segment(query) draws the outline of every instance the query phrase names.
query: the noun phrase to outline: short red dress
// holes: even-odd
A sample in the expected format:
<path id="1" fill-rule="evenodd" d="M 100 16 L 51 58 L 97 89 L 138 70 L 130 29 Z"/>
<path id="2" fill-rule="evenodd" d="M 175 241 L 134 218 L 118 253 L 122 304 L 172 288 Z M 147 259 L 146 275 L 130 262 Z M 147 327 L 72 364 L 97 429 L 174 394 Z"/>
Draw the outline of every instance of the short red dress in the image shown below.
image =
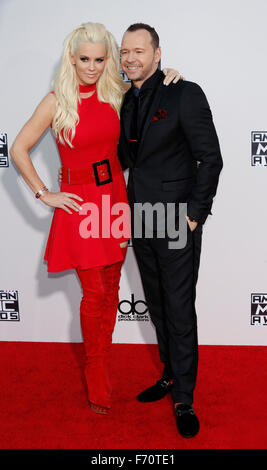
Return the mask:
<path id="1" fill-rule="evenodd" d="M 63 145 L 56 139 L 62 166 L 68 169 L 80 170 L 89 169 L 92 173 L 92 168 L 97 171 L 102 162 L 108 159 L 111 169 L 116 168 L 115 172 L 108 178 L 109 182 L 104 184 L 97 184 L 96 181 L 88 183 L 76 184 L 61 183 L 60 191 L 76 194 L 82 198 L 82 202 L 73 198 L 83 209 L 78 212 L 70 208 L 71 214 L 60 208 L 55 208 L 45 251 L 44 258 L 47 262 L 48 272 L 58 272 L 70 269 L 87 269 L 93 267 L 113 264 L 124 259 L 119 243 L 131 239 L 129 208 L 124 177 L 117 155 L 117 146 L 120 133 L 120 122 L 117 114 L 111 106 L 98 100 L 96 87 L 92 87 L 96 90 L 90 98 L 83 98 L 78 105 L 79 122 L 72 142 L 73 149 L 67 144 Z M 85 90 L 80 85 L 80 92 Z"/>

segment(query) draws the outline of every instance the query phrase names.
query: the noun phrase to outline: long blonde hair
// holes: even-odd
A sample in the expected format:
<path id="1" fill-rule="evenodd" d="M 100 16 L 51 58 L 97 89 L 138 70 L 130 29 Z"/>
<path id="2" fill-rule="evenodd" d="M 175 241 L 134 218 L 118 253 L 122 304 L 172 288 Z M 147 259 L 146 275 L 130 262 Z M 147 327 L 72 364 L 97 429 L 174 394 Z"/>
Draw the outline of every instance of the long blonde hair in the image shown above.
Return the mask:
<path id="1" fill-rule="evenodd" d="M 104 70 L 97 83 L 97 93 L 99 101 L 110 104 L 113 109 L 117 112 L 119 117 L 123 94 L 123 81 L 120 74 L 119 57 L 119 48 L 112 34 L 106 30 L 105 26 L 99 23 L 88 22 L 81 25 L 74 29 L 67 37 L 64 42 L 64 47 L 60 65 L 54 79 L 54 86 L 53 86 L 57 101 L 57 109 L 52 122 L 52 128 L 56 136 L 62 144 L 66 143 L 73 148 L 72 141 L 75 134 L 75 128 L 79 121 L 79 117 L 77 111 L 77 106 L 80 101 L 79 89 L 77 80 L 75 67 L 70 60 L 70 54 L 73 55 L 77 50 L 81 42 L 90 42 L 92 43 L 103 42 L 106 50 L 107 58 Z"/>

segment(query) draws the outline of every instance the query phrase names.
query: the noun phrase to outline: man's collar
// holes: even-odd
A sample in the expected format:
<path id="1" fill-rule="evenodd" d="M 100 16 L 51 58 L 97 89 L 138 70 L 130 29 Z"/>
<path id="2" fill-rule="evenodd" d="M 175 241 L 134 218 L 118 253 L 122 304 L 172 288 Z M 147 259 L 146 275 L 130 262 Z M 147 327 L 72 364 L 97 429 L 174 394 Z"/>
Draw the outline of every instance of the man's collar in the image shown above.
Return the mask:
<path id="1" fill-rule="evenodd" d="M 147 78 L 139 89 L 133 85 L 135 84 L 132 83 L 132 90 L 134 93 L 134 90 L 139 90 L 139 93 L 141 93 L 146 90 L 149 89 L 153 89 L 156 84 L 162 77 L 163 79 L 163 72 L 159 69 L 157 69 L 148 79 Z"/>

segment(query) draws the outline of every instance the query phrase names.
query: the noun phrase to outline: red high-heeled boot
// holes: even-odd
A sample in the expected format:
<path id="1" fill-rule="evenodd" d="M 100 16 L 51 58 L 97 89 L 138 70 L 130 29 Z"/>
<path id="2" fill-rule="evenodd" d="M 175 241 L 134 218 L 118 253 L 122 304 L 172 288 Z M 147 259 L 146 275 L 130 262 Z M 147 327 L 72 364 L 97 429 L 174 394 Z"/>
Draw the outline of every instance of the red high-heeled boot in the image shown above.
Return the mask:
<path id="1" fill-rule="evenodd" d="M 111 405 L 111 393 L 112 389 L 108 373 L 109 367 L 108 363 L 109 355 L 108 353 L 112 343 L 112 333 L 114 328 L 118 303 L 118 296 L 119 284 L 122 262 L 119 262 L 109 266 L 94 268 L 86 270 L 77 269 L 77 273 L 80 279 L 83 290 L 83 296 L 80 309 L 81 315 L 81 326 L 86 355 L 85 374 L 90 405 L 94 412 L 106 414 Z M 122 249 L 123 253 L 126 254 L 126 249 Z"/>
<path id="2" fill-rule="evenodd" d="M 76 269 L 80 279 L 83 291 L 83 296 L 80 307 L 80 313 L 81 327 L 85 350 L 85 375 L 87 386 L 88 398 L 90 403 L 101 406 L 107 409 L 110 408 L 110 398 L 111 388 L 105 365 L 103 361 L 103 349 L 102 345 L 103 339 L 103 334 L 102 330 L 103 324 L 103 317 L 104 299 L 105 293 L 104 288 L 103 275 L 104 267 L 85 270 Z"/>
<path id="3" fill-rule="evenodd" d="M 103 348 L 104 348 L 107 360 L 109 359 L 109 353 L 112 343 L 112 335 L 115 325 L 118 306 L 119 300 L 119 287 L 121 274 L 121 270 L 123 262 L 116 263 L 106 268 L 105 273 L 104 279 L 105 285 L 105 294 L 103 316 L 103 329 L 104 333 L 103 338 Z M 125 258 L 127 247 L 121 249 Z"/>

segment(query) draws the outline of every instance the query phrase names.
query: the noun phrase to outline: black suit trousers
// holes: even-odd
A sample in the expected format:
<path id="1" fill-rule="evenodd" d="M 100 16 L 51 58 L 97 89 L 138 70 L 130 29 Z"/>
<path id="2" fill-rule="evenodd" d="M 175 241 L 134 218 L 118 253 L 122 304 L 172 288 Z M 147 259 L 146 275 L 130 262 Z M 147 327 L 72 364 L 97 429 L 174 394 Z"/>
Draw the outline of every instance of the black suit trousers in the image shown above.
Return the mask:
<path id="1" fill-rule="evenodd" d="M 151 319 L 156 329 L 160 358 L 164 365 L 163 378 L 174 380 L 172 395 L 174 402 L 193 403 L 193 393 L 195 386 L 197 374 L 198 357 L 197 320 L 195 307 L 196 287 L 200 258 L 202 234 L 202 224 L 198 224 L 197 228 L 193 231 L 187 226 L 187 242 L 185 247 L 181 249 L 168 249 L 168 238 L 133 238 L 132 242 L 142 281 L 145 296 Z"/>

